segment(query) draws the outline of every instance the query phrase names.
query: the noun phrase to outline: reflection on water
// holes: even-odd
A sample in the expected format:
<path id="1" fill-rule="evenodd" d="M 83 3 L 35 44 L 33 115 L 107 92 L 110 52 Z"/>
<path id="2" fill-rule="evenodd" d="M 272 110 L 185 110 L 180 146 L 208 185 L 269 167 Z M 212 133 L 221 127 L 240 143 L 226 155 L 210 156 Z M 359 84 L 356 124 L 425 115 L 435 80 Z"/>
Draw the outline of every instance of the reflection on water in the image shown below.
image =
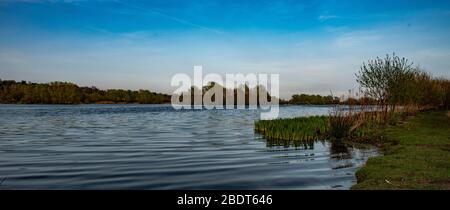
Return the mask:
<path id="1" fill-rule="evenodd" d="M 368 158 L 377 154 L 376 149 L 360 149 L 331 144 L 327 142 L 309 142 L 305 144 L 268 141 L 253 132 L 253 123 L 260 116 L 256 111 L 246 110 L 211 110 L 177 111 L 166 105 L 88 105 L 70 106 L 48 105 L 0 105 L 0 180 L 4 180 L 1 185 L 0 189 L 247 189 L 347 189 L 356 182 L 354 173 Z M 329 107 L 323 106 L 287 106 L 280 109 L 281 117 L 293 117 L 328 113 Z"/>
<path id="2" fill-rule="evenodd" d="M 348 159 L 352 158 L 351 153 L 349 150 L 348 146 L 340 142 L 333 142 L 331 143 L 330 144 L 330 149 L 331 157 L 333 158 Z"/>
<path id="3" fill-rule="evenodd" d="M 357 159 L 361 159 L 360 149 L 354 148 L 348 145 L 341 142 L 330 141 L 320 140 L 296 141 L 285 140 L 273 139 L 267 139 L 266 142 L 266 146 L 270 148 L 276 148 L 281 147 L 289 149 L 289 148 L 293 148 L 297 150 L 303 150 L 307 151 L 310 150 L 315 151 L 314 145 L 315 147 L 319 141 L 323 145 L 329 148 L 329 155 L 332 160 L 336 160 L 336 163 L 332 167 L 333 170 L 345 168 L 349 168 L 354 167 L 353 161 L 346 161 L 348 160 Z M 312 157 L 308 160 L 314 160 Z M 375 152 L 373 149 L 371 151 Z M 314 155 L 311 156 L 314 157 Z"/>
<path id="4" fill-rule="evenodd" d="M 279 147 L 288 148 L 293 148 L 303 150 L 314 150 L 314 146 L 319 142 L 322 144 L 324 144 L 328 145 L 330 152 L 330 156 L 331 158 L 340 159 L 351 159 L 352 157 L 352 152 L 349 147 L 349 145 L 347 145 L 341 142 L 331 141 L 329 142 L 325 140 L 312 140 L 296 141 L 276 139 L 266 139 L 266 146 L 270 148 L 274 147 L 275 148 Z"/>
<path id="5" fill-rule="evenodd" d="M 266 146 L 269 147 L 279 147 L 290 148 L 288 147 L 301 148 L 307 150 L 313 150 L 316 142 L 321 142 L 323 143 L 325 141 L 312 140 L 294 141 L 290 140 L 276 139 L 266 139 Z M 261 138 L 264 138 L 262 135 Z"/>

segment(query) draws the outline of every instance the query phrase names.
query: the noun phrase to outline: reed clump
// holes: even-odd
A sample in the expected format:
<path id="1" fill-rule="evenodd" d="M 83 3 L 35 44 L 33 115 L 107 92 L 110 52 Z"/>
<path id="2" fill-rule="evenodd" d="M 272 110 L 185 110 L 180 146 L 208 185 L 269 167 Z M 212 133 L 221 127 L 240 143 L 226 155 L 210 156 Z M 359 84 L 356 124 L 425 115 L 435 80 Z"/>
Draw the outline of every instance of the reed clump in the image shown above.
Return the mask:
<path id="1" fill-rule="evenodd" d="M 326 135 L 328 131 L 327 128 L 328 117 L 324 116 L 313 116 L 309 117 L 304 117 L 288 119 L 263 120 L 255 122 L 254 130 L 263 135 L 265 138 L 273 140 L 298 141 L 306 142 L 313 141 L 317 140 Z"/>
<path id="2" fill-rule="evenodd" d="M 348 105 L 345 109 L 339 106 L 334 107 L 330 113 L 328 119 L 328 133 L 327 137 L 333 140 L 350 139 L 363 139 L 368 137 L 372 135 L 374 131 L 384 124 L 381 123 L 384 117 L 382 112 L 376 111 L 368 111 L 362 106 L 358 106 Z"/>
<path id="3" fill-rule="evenodd" d="M 329 136 L 337 139 L 341 139 L 350 135 L 352 131 L 352 126 L 353 128 L 354 124 L 355 117 L 344 114 L 338 114 L 329 117 Z"/>
<path id="4" fill-rule="evenodd" d="M 254 128 L 255 132 L 262 134 L 267 139 L 271 142 L 280 146 L 285 145 L 308 145 L 318 140 L 326 140 L 339 141 L 343 139 L 364 139 L 370 137 L 377 128 L 382 125 L 381 123 L 383 116 L 379 111 L 367 111 L 366 107 L 347 105 L 343 106 L 335 105 L 327 116 L 323 116 L 301 117 L 289 119 L 285 119 L 263 120 L 255 122 Z"/>

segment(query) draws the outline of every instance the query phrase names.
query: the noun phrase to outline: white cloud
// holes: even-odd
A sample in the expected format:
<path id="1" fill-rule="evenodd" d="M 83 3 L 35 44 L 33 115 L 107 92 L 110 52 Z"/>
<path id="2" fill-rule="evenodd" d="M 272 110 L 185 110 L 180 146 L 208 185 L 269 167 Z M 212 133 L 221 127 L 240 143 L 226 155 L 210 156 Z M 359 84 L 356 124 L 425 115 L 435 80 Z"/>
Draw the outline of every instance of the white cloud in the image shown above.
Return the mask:
<path id="1" fill-rule="evenodd" d="M 378 34 L 368 33 L 348 33 L 350 34 L 345 34 L 337 38 L 334 42 L 334 47 L 344 48 L 357 47 L 362 47 L 370 45 L 373 45 L 382 40 L 383 36 Z"/>
<path id="2" fill-rule="evenodd" d="M 327 21 L 327 20 L 339 18 L 339 16 L 331 15 L 320 15 L 318 18 L 319 20 L 323 22 L 323 21 Z"/>

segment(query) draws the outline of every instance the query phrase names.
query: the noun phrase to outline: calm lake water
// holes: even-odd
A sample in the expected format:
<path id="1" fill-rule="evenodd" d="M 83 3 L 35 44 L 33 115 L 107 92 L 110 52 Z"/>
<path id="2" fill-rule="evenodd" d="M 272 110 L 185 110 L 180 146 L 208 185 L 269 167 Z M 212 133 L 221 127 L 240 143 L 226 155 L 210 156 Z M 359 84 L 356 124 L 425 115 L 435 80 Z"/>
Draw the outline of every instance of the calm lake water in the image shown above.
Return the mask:
<path id="1" fill-rule="evenodd" d="M 253 123 L 260 117 L 256 110 L 218 110 L 176 111 L 167 105 L 0 105 L 0 189 L 347 189 L 356 183 L 355 172 L 368 158 L 377 154 L 376 149 L 337 148 L 329 143 L 316 142 L 311 148 L 274 145 L 253 132 Z M 322 106 L 281 106 L 281 117 L 327 114 L 330 107 Z"/>

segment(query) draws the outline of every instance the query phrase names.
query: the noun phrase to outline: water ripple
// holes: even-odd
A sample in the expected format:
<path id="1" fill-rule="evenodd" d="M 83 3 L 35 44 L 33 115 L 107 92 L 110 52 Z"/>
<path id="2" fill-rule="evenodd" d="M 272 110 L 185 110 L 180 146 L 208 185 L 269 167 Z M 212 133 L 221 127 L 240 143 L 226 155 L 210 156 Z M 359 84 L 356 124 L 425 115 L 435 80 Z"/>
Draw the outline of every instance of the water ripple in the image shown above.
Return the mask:
<path id="1" fill-rule="evenodd" d="M 265 140 L 253 132 L 253 122 L 258 119 L 258 112 L 254 110 L 210 110 L 178 111 L 167 105 L 78 105 L 74 106 L 46 105 L 0 105 L 0 171 L 1 189 L 347 189 L 356 182 L 354 173 L 368 158 L 377 154 L 376 150 L 349 148 L 344 152 L 333 151 L 330 143 L 316 142 L 312 148 L 273 146 L 269 146 Z M 323 106 L 281 106 L 281 117 L 301 116 L 328 113 L 329 107 Z"/>

